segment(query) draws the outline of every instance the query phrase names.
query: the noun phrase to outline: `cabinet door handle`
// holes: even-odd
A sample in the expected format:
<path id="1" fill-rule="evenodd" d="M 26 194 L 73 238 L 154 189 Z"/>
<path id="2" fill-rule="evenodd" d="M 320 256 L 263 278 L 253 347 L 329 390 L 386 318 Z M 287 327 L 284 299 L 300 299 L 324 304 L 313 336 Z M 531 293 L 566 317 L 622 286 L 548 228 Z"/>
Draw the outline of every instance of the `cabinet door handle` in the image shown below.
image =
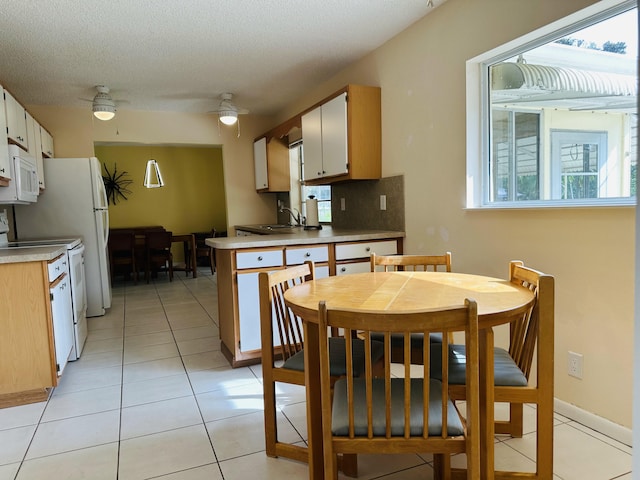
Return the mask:
<path id="1" fill-rule="evenodd" d="M 4 173 L 5 172 L 5 168 L 1 168 L 3 169 L 0 169 L 0 172 Z"/>
<path id="2" fill-rule="evenodd" d="M 263 257 L 262 256 L 258 256 L 257 260 L 260 261 L 264 260 L 263 259 Z"/>
<path id="3" fill-rule="evenodd" d="M 341 272 L 345 272 L 346 271 L 346 267 L 342 267 L 341 270 Z"/>
<path id="4" fill-rule="evenodd" d="M 370 247 L 366 247 L 365 251 L 368 252 L 370 252 L 371 248 Z"/>
<path id="5" fill-rule="evenodd" d="M 311 255 L 311 253 L 310 252 L 306 252 L 305 255 L 305 257 L 310 257 Z"/>

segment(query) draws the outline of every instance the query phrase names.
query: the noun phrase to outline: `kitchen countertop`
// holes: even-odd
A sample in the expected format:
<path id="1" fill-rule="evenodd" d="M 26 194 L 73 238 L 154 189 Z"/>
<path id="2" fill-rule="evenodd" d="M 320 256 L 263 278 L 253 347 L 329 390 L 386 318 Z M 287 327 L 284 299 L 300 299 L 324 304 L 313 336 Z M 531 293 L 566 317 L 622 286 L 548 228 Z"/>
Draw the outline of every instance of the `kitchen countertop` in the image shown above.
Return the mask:
<path id="1" fill-rule="evenodd" d="M 55 246 L 48 246 L 28 248 L 0 248 L 0 264 L 18 263 L 42 261 L 48 261 L 53 259 L 66 252 L 66 245 L 57 245 Z"/>
<path id="2" fill-rule="evenodd" d="M 294 233 L 271 233 L 259 235 L 207 238 L 204 243 L 217 249 L 236 249 L 293 245 L 315 244 L 395 238 L 405 238 L 405 232 L 401 231 L 352 229 L 339 229 L 328 226 L 324 226 L 322 230 L 305 230 L 300 227 L 296 228 Z M 246 225 L 248 226 L 235 226 L 236 230 L 242 230 L 256 233 L 262 231 L 256 226 Z"/>

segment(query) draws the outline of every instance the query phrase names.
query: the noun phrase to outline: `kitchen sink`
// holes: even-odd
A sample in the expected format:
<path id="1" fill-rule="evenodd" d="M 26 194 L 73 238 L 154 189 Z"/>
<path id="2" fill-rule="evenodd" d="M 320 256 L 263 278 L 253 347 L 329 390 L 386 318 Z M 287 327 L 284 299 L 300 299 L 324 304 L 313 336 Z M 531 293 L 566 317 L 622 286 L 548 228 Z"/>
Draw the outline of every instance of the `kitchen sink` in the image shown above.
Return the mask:
<path id="1" fill-rule="evenodd" d="M 267 230 L 290 230 L 298 228 L 300 228 L 301 227 L 292 225 L 284 224 L 272 224 L 270 225 L 260 225 L 260 227 L 259 228 Z"/>

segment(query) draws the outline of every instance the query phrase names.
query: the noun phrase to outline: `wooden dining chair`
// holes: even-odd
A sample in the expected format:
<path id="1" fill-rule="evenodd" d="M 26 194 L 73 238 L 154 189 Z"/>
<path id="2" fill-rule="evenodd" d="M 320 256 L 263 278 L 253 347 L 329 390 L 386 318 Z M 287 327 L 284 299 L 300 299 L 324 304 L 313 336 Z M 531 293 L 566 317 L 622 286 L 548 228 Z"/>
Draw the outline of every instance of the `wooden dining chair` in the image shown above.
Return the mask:
<path id="1" fill-rule="evenodd" d="M 161 231 L 155 230 L 146 232 L 146 238 L 145 242 L 146 248 L 146 270 L 145 275 L 147 283 L 149 283 L 149 279 L 152 273 L 157 269 L 166 268 L 171 282 L 173 278 L 173 256 L 171 252 L 172 238 L 172 232 L 168 231 Z"/>
<path id="2" fill-rule="evenodd" d="M 464 452 L 467 456 L 467 479 L 480 479 L 479 361 L 477 302 L 467 299 L 464 306 L 455 306 L 447 309 L 406 312 L 372 312 L 332 309 L 330 300 L 320 302 L 318 317 L 320 330 L 331 328 L 343 329 L 346 337 L 355 331 L 365 341 L 365 353 L 373 346 L 372 332 L 383 332 L 385 352 L 392 348 L 392 335 L 402 335 L 405 352 L 401 376 L 392 376 L 390 357 L 385 358 L 383 376 L 376 376 L 371 362 L 366 360 L 364 373 L 357 378 L 348 367 L 346 376 L 337 380 L 332 388 L 328 339 L 321 335 L 319 341 L 319 351 L 321 375 L 321 398 L 325 477 L 337 479 L 337 454 L 353 454 L 434 453 L 435 479 L 448 470 L 451 454 Z M 423 341 L 424 365 L 418 369 L 411 365 L 409 352 L 412 347 L 411 334 L 419 333 L 426 337 L 435 332 L 442 334 L 444 345 L 448 345 L 448 331 L 464 330 L 467 349 L 466 390 L 467 402 L 466 421 L 448 397 L 449 378 L 446 368 L 441 380 L 429 379 L 429 371 L 432 343 Z M 347 343 L 346 364 L 354 362 L 354 352 Z"/>
<path id="3" fill-rule="evenodd" d="M 136 263 L 135 250 L 135 236 L 133 230 L 119 230 L 110 232 L 108 242 L 108 249 L 110 265 L 111 279 L 113 280 L 120 270 L 124 270 L 125 280 L 130 273 L 136 285 L 138 277 L 138 271 Z M 127 267 L 123 269 L 121 267 Z"/>
<path id="4" fill-rule="evenodd" d="M 371 265 L 371 272 L 377 271 L 377 266 L 382 266 L 384 271 L 410 270 L 413 271 L 442 271 L 451 272 L 452 256 L 451 252 L 447 252 L 442 255 L 377 255 L 373 252 L 370 257 Z"/>
<path id="5" fill-rule="evenodd" d="M 451 252 L 447 252 L 442 255 L 377 255 L 373 252 L 370 257 L 371 267 L 371 271 L 375 272 L 381 267 L 383 271 L 442 271 L 451 272 L 452 258 Z M 412 361 L 417 364 L 422 364 L 422 348 L 423 338 L 421 334 L 417 333 L 412 336 Z M 392 362 L 397 363 L 402 362 L 403 355 L 402 340 L 401 336 L 392 336 L 393 340 L 391 354 Z M 441 335 L 435 333 L 430 336 L 430 342 L 442 343 Z M 452 333 L 448 335 L 450 343 L 454 342 Z M 375 340 L 381 340 L 379 336 L 374 334 Z"/>
<path id="6" fill-rule="evenodd" d="M 216 229 L 212 228 L 211 232 L 194 232 L 193 234 L 195 238 L 196 244 L 195 257 L 196 255 L 196 262 L 198 265 L 198 260 L 204 259 L 210 267 L 212 276 L 215 274 L 215 260 L 214 251 L 213 247 L 208 246 L 205 242 L 206 239 L 216 237 Z"/>
<path id="7" fill-rule="evenodd" d="M 273 457 L 285 457 L 301 461 L 308 462 L 308 449 L 304 446 L 285 443 L 278 439 L 276 412 L 277 408 L 276 382 L 280 382 L 305 386 L 304 357 L 304 343 L 302 319 L 296 315 L 285 305 L 284 294 L 289 288 L 314 278 L 314 264 L 310 260 L 303 264 L 276 271 L 259 273 L 259 290 L 264 406 L 265 440 L 267 455 Z M 358 377 L 364 370 L 364 342 L 360 339 L 355 338 L 349 343 L 334 330 L 328 341 L 330 345 L 331 375 L 333 379 L 346 374 L 345 352 L 347 343 L 351 345 L 356 354 L 350 370 Z M 375 342 L 369 354 L 374 365 L 379 366 L 383 353 L 381 343 Z M 357 470 L 357 458 L 353 456 L 345 460 L 345 470 L 353 476 Z"/>
<path id="8" fill-rule="evenodd" d="M 505 421 L 495 420 L 495 433 L 500 434 L 508 434 L 514 437 L 523 437 L 523 403 L 536 404 L 537 442 L 536 453 L 537 474 L 517 474 L 527 478 L 553 478 L 553 425 L 542 424 L 541 418 L 553 418 L 553 392 L 545 391 L 545 385 L 553 385 L 553 380 L 546 382 L 528 382 L 535 353 L 540 351 L 540 344 L 544 344 L 546 351 L 553 352 L 554 332 L 554 277 L 527 267 L 520 261 L 510 261 L 510 279 L 512 283 L 528 288 L 535 294 L 535 302 L 529 310 L 511 322 L 508 349 L 494 347 L 494 402 L 508 402 L 510 408 L 509 419 Z M 450 382 L 450 393 L 455 400 L 466 399 L 467 392 L 464 373 L 466 349 L 464 345 L 451 345 L 449 349 L 449 359 L 448 366 Z M 538 363 L 537 374 L 553 378 L 553 359 L 537 354 Z M 432 366 L 432 377 L 438 378 L 440 370 L 438 366 Z"/>

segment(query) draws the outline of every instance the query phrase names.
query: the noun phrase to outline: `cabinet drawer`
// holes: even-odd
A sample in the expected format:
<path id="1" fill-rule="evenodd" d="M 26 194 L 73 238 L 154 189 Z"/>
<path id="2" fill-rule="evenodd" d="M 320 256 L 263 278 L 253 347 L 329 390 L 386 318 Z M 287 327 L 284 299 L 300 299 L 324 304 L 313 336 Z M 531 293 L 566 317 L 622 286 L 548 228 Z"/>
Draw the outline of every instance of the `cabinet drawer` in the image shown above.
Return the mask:
<path id="1" fill-rule="evenodd" d="M 66 253 L 48 262 L 48 272 L 49 282 L 53 282 L 57 278 L 64 273 L 68 272 L 67 256 Z"/>
<path id="2" fill-rule="evenodd" d="M 387 241 L 379 241 L 344 244 L 336 244 L 336 260 L 343 260 L 370 257 L 371 252 L 380 255 L 391 255 L 397 253 L 397 240 L 391 240 Z"/>
<path id="3" fill-rule="evenodd" d="M 336 265 L 336 276 L 358 273 L 365 273 L 371 271 L 370 262 L 358 262 L 354 263 L 350 263 L 340 264 Z"/>
<path id="4" fill-rule="evenodd" d="M 328 248 L 327 244 L 320 246 L 287 248 L 285 251 L 286 265 L 296 265 L 304 263 L 306 261 L 312 261 L 317 263 L 322 262 L 327 262 L 329 257 Z"/>
<path id="5" fill-rule="evenodd" d="M 283 264 L 283 252 L 281 248 L 276 250 L 267 250 L 244 252 L 236 252 L 236 268 L 239 269 L 260 268 L 282 266 Z"/>

